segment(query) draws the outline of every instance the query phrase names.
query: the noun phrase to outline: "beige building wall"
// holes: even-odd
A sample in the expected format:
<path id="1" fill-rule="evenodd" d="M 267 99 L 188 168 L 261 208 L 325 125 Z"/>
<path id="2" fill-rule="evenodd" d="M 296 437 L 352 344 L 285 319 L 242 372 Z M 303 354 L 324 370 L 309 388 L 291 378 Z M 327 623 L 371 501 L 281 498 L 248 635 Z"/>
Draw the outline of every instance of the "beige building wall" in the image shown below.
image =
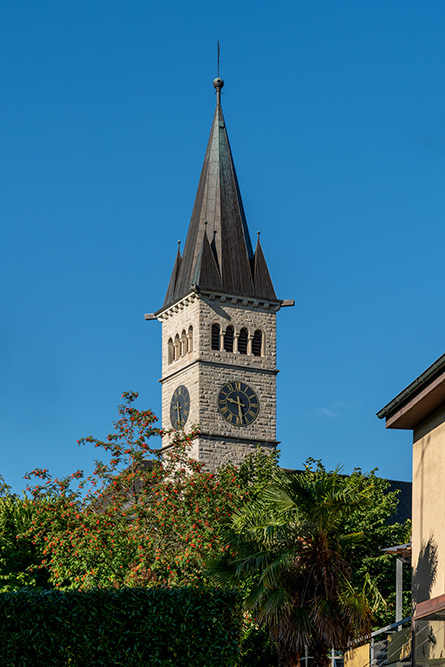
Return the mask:
<path id="1" fill-rule="evenodd" d="M 370 644 L 369 643 L 349 650 L 344 653 L 344 667 L 369 667 L 370 659 Z"/>
<path id="2" fill-rule="evenodd" d="M 445 626 L 443 620 L 427 620 L 421 619 L 416 622 L 415 653 L 415 663 L 416 667 L 421 667 L 424 665 L 430 667 L 432 664 L 436 667 L 442 667 L 445 663 Z"/>
<path id="3" fill-rule="evenodd" d="M 445 593 L 445 407 L 444 405 L 414 429 L 413 462 L 413 533 L 412 537 L 413 595 L 413 602 L 418 603 Z"/>

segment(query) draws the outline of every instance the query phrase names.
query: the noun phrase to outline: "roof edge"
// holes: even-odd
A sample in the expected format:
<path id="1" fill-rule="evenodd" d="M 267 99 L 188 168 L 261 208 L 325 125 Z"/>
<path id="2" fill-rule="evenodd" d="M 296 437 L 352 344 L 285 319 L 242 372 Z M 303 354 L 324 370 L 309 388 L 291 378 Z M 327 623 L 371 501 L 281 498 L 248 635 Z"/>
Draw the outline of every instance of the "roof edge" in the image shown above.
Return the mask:
<path id="1" fill-rule="evenodd" d="M 208 288 L 201 288 L 197 285 L 193 285 L 188 292 L 181 297 L 176 299 L 168 304 L 163 305 L 162 307 L 153 313 L 147 314 L 146 319 L 158 319 L 158 317 L 181 302 L 193 296 L 203 295 L 210 298 L 210 300 L 219 299 L 226 301 L 235 301 L 241 303 L 245 301 L 252 304 L 257 304 L 257 306 L 264 309 L 267 303 L 266 310 L 272 305 L 272 311 L 276 312 L 283 307 L 294 306 L 294 300 L 288 299 L 287 300 L 275 299 L 275 300 L 262 297 L 250 296 L 242 296 L 221 291 L 206 289 Z"/>
<path id="2" fill-rule="evenodd" d="M 409 399 L 426 387 L 431 380 L 442 371 L 445 371 L 445 354 L 443 354 L 430 366 L 409 385 L 404 389 L 393 399 L 379 411 L 376 414 L 379 419 L 386 418 L 393 414 Z"/>

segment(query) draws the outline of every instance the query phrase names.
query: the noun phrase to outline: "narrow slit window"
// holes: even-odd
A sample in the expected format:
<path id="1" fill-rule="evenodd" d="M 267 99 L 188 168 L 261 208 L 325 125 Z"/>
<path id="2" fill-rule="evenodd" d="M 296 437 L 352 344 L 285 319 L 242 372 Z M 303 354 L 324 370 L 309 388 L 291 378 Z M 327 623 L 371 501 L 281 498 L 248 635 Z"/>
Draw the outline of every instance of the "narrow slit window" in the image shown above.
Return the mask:
<path id="1" fill-rule="evenodd" d="M 252 344 L 252 352 L 254 356 L 261 356 L 262 352 L 262 333 L 260 330 L 256 330 L 253 337 Z"/>
<path id="2" fill-rule="evenodd" d="M 180 358 L 181 354 L 181 345 L 179 336 L 178 333 L 175 337 L 174 350 L 174 359 L 176 360 Z"/>
<path id="3" fill-rule="evenodd" d="M 168 342 L 168 364 L 172 363 L 174 360 L 174 347 L 172 338 L 170 338 Z"/>
<path id="4" fill-rule="evenodd" d="M 185 330 L 182 331 L 181 340 L 181 352 L 182 356 L 186 355 L 188 350 L 188 343 L 186 334 Z"/>
<path id="5" fill-rule="evenodd" d="M 191 325 L 188 330 L 188 351 L 190 354 L 193 350 L 193 328 Z"/>
<path id="6" fill-rule="evenodd" d="M 248 338 L 248 332 L 246 328 L 242 328 L 239 335 L 238 344 L 238 350 L 240 354 L 247 354 Z"/>
<path id="7" fill-rule="evenodd" d="M 212 329 L 211 346 L 212 350 L 220 350 L 220 328 L 219 324 L 214 324 L 212 325 Z"/>
<path id="8" fill-rule="evenodd" d="M 225 333 L 224 338 L 224 347 L 225 351 L 229 352 L 233 352 L 234 333 L 234 329 L 232 326 L 228 326 Z"/>

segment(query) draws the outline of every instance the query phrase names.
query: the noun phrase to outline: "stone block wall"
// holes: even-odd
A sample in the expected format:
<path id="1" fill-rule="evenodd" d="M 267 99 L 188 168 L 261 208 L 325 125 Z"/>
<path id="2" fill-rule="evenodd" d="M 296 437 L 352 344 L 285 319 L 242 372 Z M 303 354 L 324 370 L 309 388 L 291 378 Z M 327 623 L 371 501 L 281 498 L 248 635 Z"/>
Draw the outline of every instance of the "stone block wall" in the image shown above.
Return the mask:
<path id="1" fill-rule="evenodd" d="M 195 443 L 193 455 L 196 459 L 207 461 L 210 470 L 230 460 L 238 463 L 259 444 L 267 448 L 274 446 L 276 437 L 276 305 L 251 300 L 210 295 L 191 294 L 159 317 L 162 322 L 162 428 L 170 429 L 170 402 L 174 391 L 180 385 L 186 385 L 190 395 L 190 409 L 186 430 L 192 425 L 199 425 L 202 435 Z M 248 426 L 237 426 L 226 421 L 218 411 L 218 394 L 224 383 L 239 379 L 251 386 L 258 396 L 260 407 L 259 416 Z M 211 349 L 212 324 L 218 324 L 223 335 L 229 325 L 233 327 L 237 337 L 242 327 L 247 329 L 251 338 L 256 330 L 263 332 L 262 356 Z M 188 331 L 191 326 L 193 330 L 193 347 L 172 361 L 168 349 L 168 342 Z"/>

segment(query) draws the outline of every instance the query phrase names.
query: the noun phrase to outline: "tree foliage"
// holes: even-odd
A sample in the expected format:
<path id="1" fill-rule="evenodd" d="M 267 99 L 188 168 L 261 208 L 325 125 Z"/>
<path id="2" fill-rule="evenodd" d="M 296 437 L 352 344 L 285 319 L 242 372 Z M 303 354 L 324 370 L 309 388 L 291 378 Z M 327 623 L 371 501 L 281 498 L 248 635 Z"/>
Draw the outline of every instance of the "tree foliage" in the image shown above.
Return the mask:
<path id="1" fill-rule="evenodd" d="M 319 461 L 309 460 L 301 473 L 276 472 L 271 482 L 258 497 L 235 511 L 227 539 L 234 551 L 210 562 L 210 571 L 217 581 L 245 581 L 250 578 L 250 592 L 245 602 L 259 620 L 261 625 L 268 628 L 277 645 L 281 665 L 296 666 L 305 646 L 310 646 L 317 664 L 327 664 L 328 650 L 332 647 L 344 649 L 352 639 L 366 635 L 371 629 L 372 615 L 384 602 L 376 589 L 362 560 L 368 545 L 358 546 L 365 542 L 363 526 L 357 523 L 376 513 L 383 516 L 390 505 L 381 496 L 382 486 L 376 483 L 375 475 L 363 475 L 359 470 L 350 476 L 341 475 L 339 470 L 328 472 Z M 378 510 L 370 509 L 379 497 L 382 506 Z M 382 524 L 378 542 L 385 537 L 385 528 Z M 369 523 L 366 528 L 371 532 Z"/>
<path id="2" fill-rule="evenodd" d="M 197 430 L 186 433 L 178 431 L 168 455 L 162 457 L 160 449 L 151 446 L 152 437 L 165 435 L 155 425 L 156 419 L 151 411 L 138 411 L 133 404 L 138 394 L 126 393 L 113 432 L 103 441 L 90 436 L 79 441 L 79 445 L 92 445 L 109 455 L 109 461 L 97 460 L 93 473 L 86 480 L 80 470 L 63 479 L 53 479 L 47 469 L 36 469 L 27 478 L 38 477 L 38 483 L 28 488 L 29 500 L 23 504 L 34 515 L 26 535 L 42 556 L 38 569 L 47 572 L 49 585 L 62 590 L 115 586 L 173 586 L 195 584 L 203 580 L 204 559 L 230 549 L 223 541 L 222 533 L 228 524 L 235 509 L 252 497 L 266 484 L 276 466 L 276 456 L 265 454 L 260 450 L 238 467 L 228 465 L 215 474 L 205 472 L 202 464 L 189 458 L 188 451 Z"/>
<path id="3" fill-rule="evenodd" d="M 348 477 L 326 471 L 320 461 L 307 460 L 305 472 L 292 478 L 301 492 L 291 507 L 281 504 L 286 494 L 286 474 L 277 470 L 277 455 L 258 451 L 239 466 L 228 465 L 211 474 L 187 455 L 198 430 L 177 431 L 168 456 L 162 456 L 158 439 L 167 436 L 156 425 L 156 419 L 151 411 L 138 410 L 135 406 L 137 394 L 125 392 L 114 429 L 103 441 L 90 436 L 79 441 L 79 445 L 93 447 L 102 453 L 89 477 L 78 471 L 63 479 L 54 479 L 48 469 L 37 469 L 28 475 L 29 485 L 26 496 L 18 499 L 0 477 L 0 590 L 16 590 L 23 587 L 54 588 L 60 590 L 81 590 L 108 588 L 199 585 L 206 581 L 205 563 L 209 561 L 242 562 L 244 549 L 257 530 L 256 539 L 278 540 L 277 545 L 268 544 L 272 566 L 270 572 L 298 571 L 300 577 L 318 569 L 319 584 L 327 590 L 341 583 L 342 595 L 363 596 L 362 581 L 373 579 L 389 604 L 382 600 L 374 614 L 375 624 L 380 626 L 394 620 L 395 564 L 392 557 L 381 552 L 382 548 L 407 541 L 410 527 L 388 522 L 397 505 L 396 494 L 388 492 L 388 483 L 373 472 L 367 476 L 357 469 Z M 331 499 L 325 498 L 323 521 L 334 521 L 335 531 L 328 530 L 330 540 L 317 542 L 315 534 L 306 533 L 310 538 L 301 537 L 309 526 L 315 526 L 322 515 L 315 515 L 309 520 L 301 493 L 305 483 L 306 492 L 331 488 Z M 269 650 L 258 649 L 257 623 L 247 614 L 244 634 L 250 644 L 249 664 L 268 665 Z M 254 603 L 259 589 L 253 568 L 244 563 L 238 581 L 245 593 Z M 354 617 L 353 623 L 364 629 L 368 621 L 367 611 L 362 621 Z M 314 556 L 326 558 L 324 566 L 318 559 L 309 564 L 310 545 Z M 331 561 L 335 566 L 330 579 L 323 574 Z M 243 545 L 246 529 L 254 531 Z M 322 619 L 321 602 L 318 606 L 319 624 Z M 343 536 L 332 544 L 331 535 Z M 354 539 L 342 539 L 353 533 Z"/>
<path id="4" fill-rule="evenodd" d="M 360 489 L 367 485 L 369 501 L 366 506 L 353 509 L 344 516 L 343 527 L 344 532 L 358 531 L 362 536 L 360 540 L 348 546 L 346 554 L 353 567 L 352 580 L 355 586 L 367 576 L 371 578 L 383 598 L 374 613 L 374 629 L 385 626 L 395 621 L 395 578 L 396 564 L 394 555 L 383 552 L 385 548 L 409 542 L 411 535 L 411 519 L 401 523 L 394 522 L 398 504 L 398 491 L 389 491 L 390 484 L 387 480 L 377 476 L 377 470 L 371 471 L 370 475 L 364 475 L 360 469 L 355 469 L 351 476 Z M 403 617 L 411 616 L 411 569 L 407 565 L 404 569 L 404 592 Z"/>
<path id="5" fill-rule="evenodd" d="M 43 569 L 37 571 L 36 565 L 39 561 L 39 552 L 27 536 L 27 532 L 34 518 L 35 513 L 34 509 L 25 498 L 21 498 L 11 492 L 11 488 L 0 474 L 0 592 L 16 590 L 25 587 L 47 586 L 47 573 Z"/>

